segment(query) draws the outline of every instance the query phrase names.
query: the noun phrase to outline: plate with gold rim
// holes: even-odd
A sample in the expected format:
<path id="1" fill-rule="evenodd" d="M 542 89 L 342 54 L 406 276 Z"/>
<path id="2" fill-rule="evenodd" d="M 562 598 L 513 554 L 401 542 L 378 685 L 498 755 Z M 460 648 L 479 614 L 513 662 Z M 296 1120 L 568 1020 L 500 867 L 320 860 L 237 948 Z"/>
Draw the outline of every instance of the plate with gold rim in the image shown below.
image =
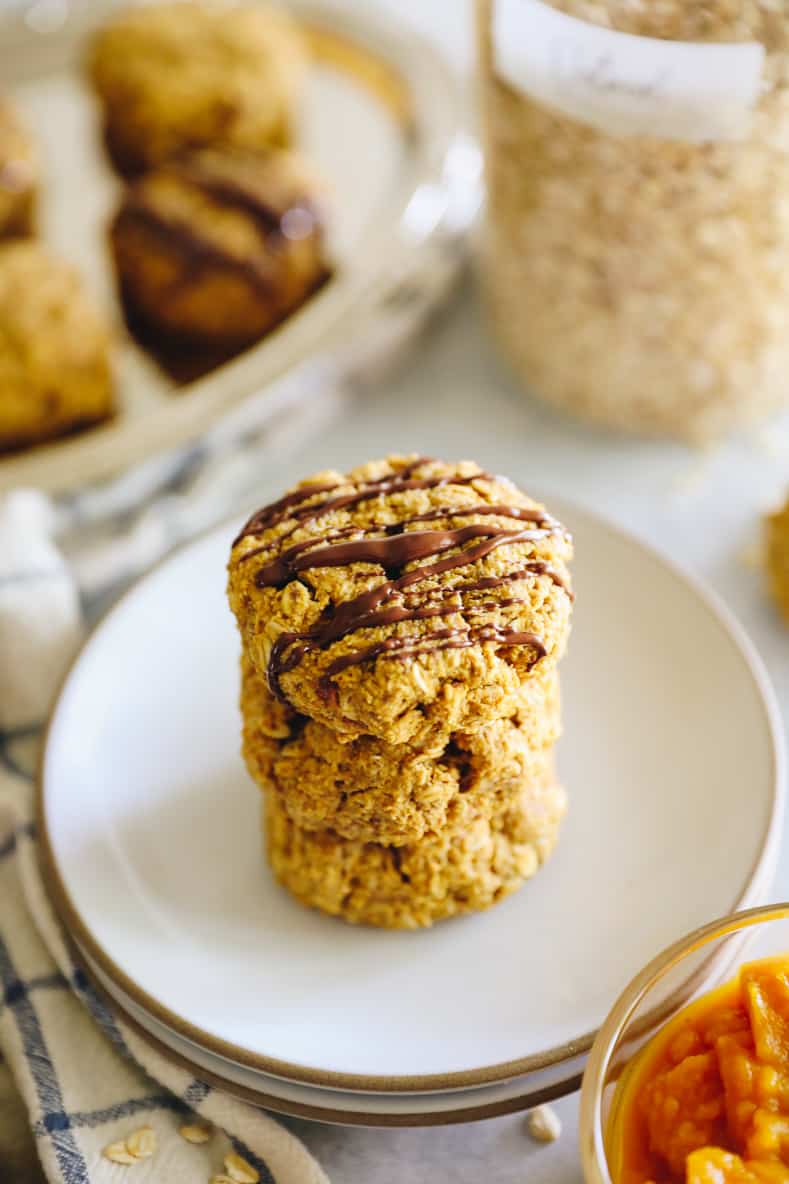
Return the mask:
<path id="1" fill-rule="evenodd" d="M 569 655 L 563 665 L 564 732 L 558 762 L 571 806 L 557 850 L 545 868 L 518 893 L 482 915 L 449 921 L 423 932 L 389 932 L 350 926 L 302 908 L 275 885 L 261 857 L 257 797 L 238 754 L 237 642 L 223 591 L 232 526 L 211 533 L 172 556 L 135 586 L 96 629 L 67 677 L 50 723 L 41 770 L 40 805 L 44 853 L 54 902 L 67 927 L 101 973 L 150 1017 L 212 1055 L 287 1081 L 340 1090 L 402 1093 L 483 1087 L 570 1063 L 585 1052 L 618 990 L 656 949 L 712 917 L 766 899 L 777 856 L 784 791 L 783 737 L 772 690 L 755 650 L 728 611 L 696 582 L 651 548 L 586 511 L 552 499 L 549 506 L 575 534 L 577 604 Z"/>
<path id="2" fill-rule="evenodd" d="M 350 1091 L 286 1080 L 232 1061 L 182 1037 L 138 1005 L 98 968 L 83 950 L 78 950 L 78 959 L 98 991 L 122 1020 L 154 1047 L 209 1084 L 243 1100 L 281 1114 L 347 1126 L 384 1127 L 414 1127 L 470 1123 L 526 1110 L 577 1091 L 586 1059 L 583 1051 L 570 1059 L 505 1081 L 444 1091 L 397 1092 Z M 740 956 L 744 941 L 732 941 L 700 967 L 684 987 L 696 994 L 725 979 Z"/>
<path id="3" fill-rule="evenodd" d="M 202 1079 L 245 1100 L 283 1114 L 344 1125 L 379 1126 L 408 1126 L 441 1125 L 478 1121 L 527 1109 L 578 1089 L 584 1061 L 583 1055 L 536 1073 L 498 1083 L 455 1090 L 402 1093 L 336 1089 L 286 1080 L 237 1063 L 184 1038 L 139 1006 L 116 985 L 80 949 L 77 956 L 100 994 L 133 1030 Z"/>

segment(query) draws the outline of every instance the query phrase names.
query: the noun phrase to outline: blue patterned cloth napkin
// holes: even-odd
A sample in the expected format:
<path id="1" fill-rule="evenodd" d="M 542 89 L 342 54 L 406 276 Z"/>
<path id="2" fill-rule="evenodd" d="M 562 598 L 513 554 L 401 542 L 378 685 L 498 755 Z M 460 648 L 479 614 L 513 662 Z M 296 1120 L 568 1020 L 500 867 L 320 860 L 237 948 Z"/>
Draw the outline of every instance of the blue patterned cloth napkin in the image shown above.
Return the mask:
<path id="1" fill-rule="evenodd" d="M 0 502 L 0 1048 L 25 1103 L 44 1172 L 56 1184 L 110 1184 L 131 1170 L 134 1184 L 209 1181 L 215 1176 L 276 1184 L 326 1184 L 326 1175 L 299 1141 L 266 1113 L 220 1092 L 171 1061 L 111 1013 L 75 963 L 45 893 L 37 862 L 32 779 L 40 727 L 54 689 L 83 636 L 80 597 L 71 569 L 49 537 L 57 518 L 47 500 L 33 491 L 21 491 Z"/>

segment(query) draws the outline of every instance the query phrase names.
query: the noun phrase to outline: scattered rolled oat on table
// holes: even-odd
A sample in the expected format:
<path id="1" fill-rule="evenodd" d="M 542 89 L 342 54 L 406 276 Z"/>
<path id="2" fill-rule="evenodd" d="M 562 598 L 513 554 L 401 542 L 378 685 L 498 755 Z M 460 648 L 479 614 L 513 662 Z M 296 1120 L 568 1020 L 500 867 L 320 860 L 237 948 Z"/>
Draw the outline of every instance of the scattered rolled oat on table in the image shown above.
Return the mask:
<path id="1" fill-rule="evenodd" d="M 573 546 L 565 528 L 506 479 L 485 473 L 473 462 L 451 464 L 419 457 L 391 457 L 344 474 L 319 473 L 252 517 L 233 545 L 229 567 L 229 598 L 241 632 L 243 751 L 251 776 L 264 792 L 268 857 L 277 877 L 303 902 L 356 922 L 408 928 L 493 904 L 534 874 L 553 849 L 566 802 L 553 769 L 553 746 L 561 730 L 557 665 L 567 644 L 572 598 L 568 568 Z"/>
<path id="2" fill-rule="evenodd" d="M 556 1112 L 549 1105 L 541 1105 L 529 1112 L 527 1119 L 527 1130 L 532 1139 L 537 1142 L 546 1144 L 555 1142 L 561 1135 L 561 1122 Z"/>
<path id="3" fill-rule="evenodd" d="M 739 141 L 694 143 L 651 136 L 610 134 L 537 102 L 524 91 L 503 80 L 494 55 L 492 0 L 477 0 L 488 189 L 486 280 L 494 330 L 527 391 L 572 413 L 618 429 L 705 442 L 789 403 L 789 107 L 789 8 L 771 0 L 635 3 L 630 0 L 546 0 L 550 7 L 595 26 L 665 41 L 760 43 L 766 50 L 760 93 L 747 137 Z"/>
<path id="4" fill-rule="evenodd" d="M 158 1141 L 156 1133 L 150 1126 L 145 1126 L 134 1131 L 124 1139 L 118 1140 L 106 1146 L 103 1151 L 104 1157 L 114 1163 L 126 1166 L 132 1166 L 140 1161 L 152 1158 L 156 1153 L 158 1146 Z"/>

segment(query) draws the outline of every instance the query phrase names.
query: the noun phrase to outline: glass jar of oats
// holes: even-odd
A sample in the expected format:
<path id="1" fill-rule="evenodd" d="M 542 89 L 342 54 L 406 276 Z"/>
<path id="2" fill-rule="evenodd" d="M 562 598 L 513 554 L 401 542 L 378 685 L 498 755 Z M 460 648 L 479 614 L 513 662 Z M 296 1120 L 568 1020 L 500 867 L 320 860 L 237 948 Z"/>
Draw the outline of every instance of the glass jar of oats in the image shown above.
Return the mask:
<path id="1" fill-rule="evenodd" d="M 789 0 L 477 0 L 489 204 L 484 269 L 495 332 L 526 388 L 562 409 L 619 429 L 705 441 L 789 404 Z"/>

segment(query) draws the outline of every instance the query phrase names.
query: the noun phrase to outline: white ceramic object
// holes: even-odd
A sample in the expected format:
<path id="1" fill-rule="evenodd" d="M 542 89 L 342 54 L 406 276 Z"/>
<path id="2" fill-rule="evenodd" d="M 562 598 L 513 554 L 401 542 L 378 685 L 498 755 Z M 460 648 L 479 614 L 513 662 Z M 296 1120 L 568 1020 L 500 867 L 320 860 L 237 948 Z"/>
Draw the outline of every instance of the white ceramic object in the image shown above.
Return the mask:
<path id="1" fill-rule="evenodd" d="M 344 1091 L 330 1087 L 293 1082 L 238 1063 L 186 1039 L 140 1006 L 94 963 L 87 952 L 79 948 L 79 955 L 91 978 L 108 999 L 116 1014 L 122 1016 L 138 1033 L 202 1079 L 228 1093 L 275 1112 L 344 1126 L 393 1127 L 431 1126 L 475 1122 L 528 1109 L 577 1090 L 587 1057 L 583 1051 L 539 1070 L 498 1083 L 444 1091 L 396 1092 Z M 694 992 L 700 992 L 725 979 L 742 955 L 742 942 L 732 942 L 705 963 L 700 977 L 690 968 Z M 754 893 L 754 900 L 763 900 L 766 893 Z M 686 971 L 680 981 L 689 979 Z"/>
<path id="2" fill-rule="evenodd" d="M 145 1010 L 104 974 L 84 950 L 78 951 L 86 969 L 114 1007 L 137 1031 L 204 1079 L 259 1106 L 288 1115 L 344 1125 L 377 1126 L 426 1126 L 477 1121 L 525 1109 L 578 1088 L 585 1060 L 584 1054 L 541 1071 L 495 1084 L 448 1091 L 392 1092 L 347 1091 L 285 1080 L 234 1062 L 181 1036 Z"/>
<path id="3" fill-rule="evenodd" d="M 328 1087 L 382 1091 L 441 1090 L 490 1084 L 559 1065 L 582 1053 L 624 982 L 668 942 L 711 918 L 765 899 L 776 858 L 783 796 L 783 737 L 762 665 L 739 627 L 706 592 L 655 552 L 587 513 L 551 498 L 550 507 L 575 533 L 577 605 L 569 655 L 563 667 L 564 726 L 558 767 L 571 801 L 558 851 L 535 879 L 492 911 L 415 933 L 355 928 L 302 908 L 274 883 L 261 857 L 257 795 L 238 753 L 237 641 L 223 591 L 231 528 L 214 532 L 172 557 L 135 587 L 99 626 L 71 671 L 52 718 L 42 769 L 42 819 L 57 904 L 73 933 L 104 973 L 148 1013 L 200 1047 L 267 1074 Z"/>
<path id="4" fill-rule="evenodd" d="M 474 219 L 479 197 L 478 157 L 463 132 L 461 89 L 440 54 L 416 34 L 378 10 L 342 0 L 289 0 L 289 6 L 309 26 L 322 31 L 303 109 L 298 145 L 326 179 L 330 205 L 329 254 L 336 268 L 333 277 L 312 299 L 257 345 L 193 383 L 178 388 L 124 332 L 106 241 L 106 227 L 121 190 L 102 149 L 99 115 L 83 75 L 86 40 L 117 5 L 111 0 L 80 0 L 63 9 L 64 23 L 34 28 L 34 8 L 0 13 L 0 80 L 40 143 L 46 169 L 41 236 L 59 253 L 78 265 L 92 294 L 116 324 L 114 356 L 120 412 L 106 425 L 29 450 L 0 456 L 0 490 L 27 483 L 59 492 L 101 480 L 158 452 L 188 445 L 238 402 L 272 385 L 269 415 L 276 416 L 294 395 L 292 388 L 274 389 L 276 380 L 300 362 L 339 341 L 359 323 L 360 312 L 384 300 L 418 268 L 421 250 L 441 231 L 457 233 Z"/>

